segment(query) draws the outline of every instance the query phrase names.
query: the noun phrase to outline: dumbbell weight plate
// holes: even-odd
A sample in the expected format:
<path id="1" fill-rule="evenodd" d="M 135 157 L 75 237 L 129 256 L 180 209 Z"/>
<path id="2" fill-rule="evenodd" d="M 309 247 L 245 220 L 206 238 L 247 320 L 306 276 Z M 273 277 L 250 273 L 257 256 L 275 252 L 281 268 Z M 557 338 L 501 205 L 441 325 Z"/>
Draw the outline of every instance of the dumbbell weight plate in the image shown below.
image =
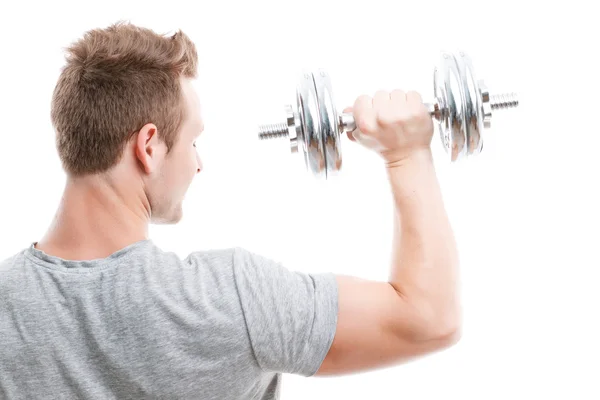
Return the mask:
<path id="1" fill-rule="evenodd" d="M 463 83 L 464 95 L 464 99 L 467 105 L 466 114 L 468 141 L 467 147 L 465 150 L 469 156 L 477 154 L 482 150 L 483 142 L 483 138 L 482 134 L 484 129 L 483 122 L 483 109 L 481 93 L 471 60 L 465 53 L 459 52 L 456 56 L 457 63 L 461 74 L 461 80 Z"/>
<path id="2" fill-rule="evenodd" d="M 341 145 L 339 123 L 332 88 L 330 77 L 324 69 L 319 69 L 313 72 L 313 77 L 315 84 L 317 101 L 319 108 L 319 116 L 325 160 L 325 168 L 324 173 L 326 178 L 332 176 L 339 172 L 342 162 Z"/>
<path id="3" fill-rule="evenodd" d="M 306 166 L 314 176 L 319 176 L 323 174 L 325 166 L 325 155 L 321 135 L 322 129 L 319 117 L 319 105 L 313 77 L 311 72 L 305 71 L 299 77 L 296 91 L 297 111 L 301 128 L 298 140 L 299 150 L 304 156 Z"/>
<path id="4" fill-rule="evenodd" d="M 438 122 L 440 136 L 445 149 L 449 155 L 452 162 L 464 156 L 464 146 L 467 141 L 468 130 L 466 125 L 465 112 L 466 105 L 463 101 L 463 92 L 458 64 L 452 53 L 443 52 L 439 62 L 434 71 L 434 95 L 438 102 L 441 112 Z"/>

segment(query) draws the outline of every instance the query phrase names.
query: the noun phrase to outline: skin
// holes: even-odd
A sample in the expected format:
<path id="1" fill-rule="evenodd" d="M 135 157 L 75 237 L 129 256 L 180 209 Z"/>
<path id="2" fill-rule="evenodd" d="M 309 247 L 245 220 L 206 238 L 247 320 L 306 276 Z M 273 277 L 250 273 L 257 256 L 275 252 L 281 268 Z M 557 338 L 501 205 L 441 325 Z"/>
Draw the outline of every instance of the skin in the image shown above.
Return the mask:
<path id="1" fill-rule="evenodd" d="M 458 295 L 458 259 L 456 246 L 435 173 L 430 146 L 433 133 L 433 122 L 418 93 L 396 90 L 392 92 L 379 91 L 372 97 L 365 95 L 358 97 L 353 107 L 344 111 L 353 113 L 358 128 L 347 136 L 353 141 L 380 155 L 394 201 L 394 235 L 391 248 L 392 257 L 388 281 L 372 281 L 338 274 L 339 306 L 337 326 L 333 343 L 317 374 L 321 376 L 351 374 L 396 365 L 448 347 L 457 342 L 460 336 L 460 309 Z M 72 260 L 103 258 L 128 245 L 148 237 L 149 223 L 174 224 L 181 220 L 185 194 L 194 177 L 203 168 L 193 143 L 203 129 L 198 98 L 189 80 L 181 80 L 188 115 L 171 155 L 166 155 L 166 146 L 158 139 L 156 126 L 148 123 L 128 145 L 122 161 L 106 174 L 75 179 L 68 179 L 62 200 L 52 225 L 37 247 L 49 254 Z"/>
<path id="2" fill-rule="evenodd" d="M 120 249 L 140 240 L 148 239 L 148 224 L 177 224 L 183 217 L 182 205 L 186 193 L 194 178 L 203 168 L 195 143 L 204 128 L 200 107 L 200 101 L 190 79 L 180 79 L 187 114 L 171 152 L 167 155 L 167 147 L 159 138 L 157 127 L 151 123 L 146 124 L 127 144 L 123 157 L 111 170 L 106 173 L 74 178 L 68 176 L 62 198 L 52 223 L 43 238 L 36 244 L 37 248 L 49 254 L 72 260 L 83 260 L 106 257 Z"/>
<path id="3" fill-rule="evenodd" d="M 320 376 L 345 375 L 398 365 L 447 348 L 457 343 L 460 338 L 461 319 L 458 292 L 458 256 L 455 240 L 444 206 L 441 190 L 436 177 L 430 145 L 433 134 L 433 123 L 419 94 L 413 91 L 395 90 L 391 92 L 379 91 L 372 97 L 365 95 L 358 97 L 353 107 L 344 111 L 353 113 L 358 129 L 348 134 L 350 139 L 377 153 L 381 157 L 394 202 L 394 231 L 391 253 L 391 266 L 388 281 L 382 282 L 341 275 L 337 276 L 339 292 L 339 308 L 337 329 L 331 348 L 316 375 Z"/>

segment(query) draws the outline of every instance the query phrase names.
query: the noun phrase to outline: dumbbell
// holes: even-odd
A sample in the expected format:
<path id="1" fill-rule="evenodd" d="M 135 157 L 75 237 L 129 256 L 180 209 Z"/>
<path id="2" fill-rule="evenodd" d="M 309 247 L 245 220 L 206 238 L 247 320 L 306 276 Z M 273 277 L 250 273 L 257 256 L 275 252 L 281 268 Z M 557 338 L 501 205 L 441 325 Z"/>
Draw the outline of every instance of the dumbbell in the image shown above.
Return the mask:
<path id="1" fill-rule="evenodd" d="M 481 153 L 483 146 L 483 131 L 490 127 L 492 111 L 519 106 L 516 93 L 491 95 L 483 80 L 477 79 L 469 56 L 463 52 L 450 52 L 442 51 L 433 75 L 434 101 L 425 104 L 430 114 L 438 123 L 440 137 L 444 148 L 451 162 Z M 285 105 L 286 122 L 259 126 L 259 140 L 289 137 L 292 154 L 300 151 L 304 156 L 305 165 L 314 176 L 326 178 L 339 172 L 342 166 L 341 136 L 344 132 L 356 130 L 356 126 L 352 113 L 338 113 L 335 108 L 331 80 L 327 72 L 321 68 L 311 71 L 304 71 L 299 77 L 296 88 L 296 105 Z"/>

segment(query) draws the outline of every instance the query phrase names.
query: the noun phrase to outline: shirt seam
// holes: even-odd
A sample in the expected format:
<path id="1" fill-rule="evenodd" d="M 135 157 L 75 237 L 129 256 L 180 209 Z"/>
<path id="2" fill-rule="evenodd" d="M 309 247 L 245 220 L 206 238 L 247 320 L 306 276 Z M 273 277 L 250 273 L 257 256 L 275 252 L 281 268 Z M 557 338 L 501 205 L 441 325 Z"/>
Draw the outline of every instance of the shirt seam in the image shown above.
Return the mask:
<path id="1" fill-rule="evenodd" d="M 107 262 L 108 264 L 104 266 L 90 267 L 80 267 L 68 268 L 63 266 L 59 266 L 54 264 L 48 264 L 43 261 L 38 259 L 27 251 L 24 254 L 26 258 L 27 258 L 35 264 L 48 270 L 60 272 L 68 274 L 78 275 L 81 274 L 89 274 L 93 273 L 97 271 L 104 271 L 111 268 L 116 267 L 116 260 L 112 260 Z M 129 260 L 132 254 L 126 254 L 119 260 Z"/>

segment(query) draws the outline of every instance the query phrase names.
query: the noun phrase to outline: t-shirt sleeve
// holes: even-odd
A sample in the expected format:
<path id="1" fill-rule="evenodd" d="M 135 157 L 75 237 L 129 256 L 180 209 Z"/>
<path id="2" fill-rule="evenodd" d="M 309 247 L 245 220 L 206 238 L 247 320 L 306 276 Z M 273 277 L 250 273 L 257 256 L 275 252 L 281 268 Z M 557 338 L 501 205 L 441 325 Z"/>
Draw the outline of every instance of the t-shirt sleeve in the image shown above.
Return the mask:
<path id="1" fill-rule="evenodd" d="M 312 274 L 288 270 L 280 263 L 241 248 L 236 248 L 234 259 L 234 276 L 253 352 L 260 367 L 266 371 L 301 375 L 307 377 L 312 376 L 317 372 L 330 348 L 336 331 L 338 308 L 338 289 L 335 275 L 331 273 Z"/>

